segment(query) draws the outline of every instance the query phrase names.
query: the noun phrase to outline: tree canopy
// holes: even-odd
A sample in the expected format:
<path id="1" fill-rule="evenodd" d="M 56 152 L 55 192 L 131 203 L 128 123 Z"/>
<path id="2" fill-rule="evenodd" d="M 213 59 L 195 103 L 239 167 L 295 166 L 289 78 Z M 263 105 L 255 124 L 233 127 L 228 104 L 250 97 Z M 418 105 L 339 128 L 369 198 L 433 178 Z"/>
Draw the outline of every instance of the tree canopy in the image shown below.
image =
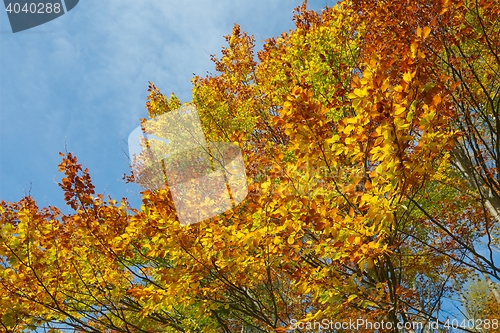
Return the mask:
<path id="1" fill-rule="evenodd" d="M 267 39 L 261 51 L 254 52 L 254 39 L 235 24 L 220 59 L 212 56 L 217 74 L 193 78 L 193 99 L 188 105 L 198 113 L 207 142 L 236 142 L 243 154 L 249 193 L 243 201 L 228 211 L 192 225 L 180 224 L 169 186 L 143 189 L 141 208 L 132 208 L 124 197 L 119 201 L 96 194 L 88 169 L 84 169 L 72 153 L 61 153 L 62 191 L 72 212 L 64 215 L 58 207 L 39 207 L 29 195 L 15 203 L 0 202 L 0 327 L 7 332 L 27 332 L 41 327 L 48 332 L 240 332 L 338 332 L 336 324 L 357 323 L 356 332 L 500 332 L 500 267 L 498 263 L 500 210 L 500 3 L 493 0 L 350 0 L 316 13 L 307 9 L 307 1 L 295 10 L 295 30 Z M 174 94 L 168 98 L 151 82 L 147 102 L 148 120 L 179 109 L 183 105 Z M 455 306 L 462 311 L 462 318 L 451 318 L 448 309 Z M 130 175 L 127 180 L 145 184 Z"/>

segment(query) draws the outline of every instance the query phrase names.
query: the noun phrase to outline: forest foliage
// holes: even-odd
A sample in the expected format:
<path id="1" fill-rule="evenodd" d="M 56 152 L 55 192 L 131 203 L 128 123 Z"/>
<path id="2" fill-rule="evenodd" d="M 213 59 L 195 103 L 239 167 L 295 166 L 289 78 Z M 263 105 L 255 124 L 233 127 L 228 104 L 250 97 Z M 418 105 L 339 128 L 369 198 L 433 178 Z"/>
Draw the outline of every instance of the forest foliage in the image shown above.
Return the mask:
<path id="1" fill-rule="evenodd" d="M 450 332 L 452 307 L 459 309 L 466 325 L 454 331 L 479 332 L 500 332 L 500 267 L 498 263 L 500 208 L 500 3 L 494 0 L 351 0 L 316 12 L 306 9 L 306 2 L 295 10 L 295 29 L 266 40 L 262 50 L 255 52 L 255 39 L 235 24 L 220 58 L 212 56 L 217 74 L 193 77 L 193 98 L 189 105 L 197 110 L 208 142 L 237 142 L 244 159 L 249 193 L 243 202 L 224 213 L 190 226 L 179 223 L 168 187 L 143 190 L 141 208 L 132 208 L 125 198 L 118 201 L 96 193 L 89 173 L 70 152 L 62 154 L 60 185 L 71 214 L 54 207 L 40 207 L 29 195 L 15 203 L 0 202 L 0 328 L 6 332 L 26 332 L 41 328 L 48 332 L 150 332 L 317 332 L 295 323 L 362 321 L 387 324 L 377 332 L 403 332 L 401 324 L 424 323 L 406 332 Z M 175 94 L 168 98 L 151 82 L 146 105 L 149 120 L 183 106 Z M 361 326 L 355 331 L 371 333 L 375 330 Z M 336 332 L 334 327 L 323 327 L 322 332 Z"/>

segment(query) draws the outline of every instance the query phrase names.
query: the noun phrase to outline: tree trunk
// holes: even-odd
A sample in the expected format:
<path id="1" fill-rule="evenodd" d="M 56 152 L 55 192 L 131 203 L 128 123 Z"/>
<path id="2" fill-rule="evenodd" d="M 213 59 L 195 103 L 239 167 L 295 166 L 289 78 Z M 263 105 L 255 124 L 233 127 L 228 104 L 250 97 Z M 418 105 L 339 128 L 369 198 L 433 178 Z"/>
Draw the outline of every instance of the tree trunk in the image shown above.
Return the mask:
<path id="1" fill-rule="evenodd" d="M 479 173 L 474 167 L 468 155 L 463 147 L 458 142 L 456 146 L 451 153 L 454 158 L 454 162 L 465 178 L 468 180 L 472 187 L 477 189 L 484 201 L 485 205 L 489 212 L 498 223 L 500 223 L 500 198 L 488 185 Z"/>

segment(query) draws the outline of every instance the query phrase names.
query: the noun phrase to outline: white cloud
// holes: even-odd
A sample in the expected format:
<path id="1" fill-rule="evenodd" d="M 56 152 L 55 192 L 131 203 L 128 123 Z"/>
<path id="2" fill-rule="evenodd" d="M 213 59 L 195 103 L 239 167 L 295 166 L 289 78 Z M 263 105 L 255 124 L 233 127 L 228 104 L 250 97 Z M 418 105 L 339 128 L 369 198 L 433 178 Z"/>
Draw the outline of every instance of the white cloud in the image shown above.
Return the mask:
<path id="1" fill-rule="evenodd" d="M 231 33 L 233 23 L 239 23 L 246 32 L 256 35 L 257 40 L 278 35 L 293 27 L 291 10 L 301 1 L 215 1 L 191 0 L 174 2 L 163 0 L 126 1 L 120 0 L 83 0 L 69 13 L 44 25 L 31 29 L 35 31 L 54 31 L 49 33 L 2 34 L 0 40 L 0 83 L 2 87 L 0 94 L 0 142 L 0 199 L 5 195 L 17 200 L 24 188 L 19 187 L 31 178 L 37 179 L 33 191 L 50 198 L 61 195 L 50 190 L 57 165 L 57 152 L 63 149 L 65 139 L 70 151 L 75 152 L 81 161 L 85 161 L 99 189 L 109 184 L 109 192 L 122 191 L 124 185 L 117 181 L 127 169 L 122 152 L 124 138 L 139 124 L 139 117 L 146 117 L 145 104 L 147 81 L 152 81 L 167 95 L 174 91 L 183 101 L 190 101 L 192 72 L 204 77 L 207 71 L 214 72 L 209 53 L 219 54 L 225 42 L 223 36 Z M 23 172 L 15 166 L 24 165 Z"/>

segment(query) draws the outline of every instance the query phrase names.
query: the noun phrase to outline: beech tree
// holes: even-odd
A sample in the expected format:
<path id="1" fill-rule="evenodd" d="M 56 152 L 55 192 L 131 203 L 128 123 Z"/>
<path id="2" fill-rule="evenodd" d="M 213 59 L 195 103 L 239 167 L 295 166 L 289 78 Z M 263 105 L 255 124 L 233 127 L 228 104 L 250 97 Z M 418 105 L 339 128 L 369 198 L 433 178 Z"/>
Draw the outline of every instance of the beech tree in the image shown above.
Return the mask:
<path id="1" fill-rule="evenodd" d="M 319 12 L 306 10 L 306 2 L 296 10 L 294 30 L 268 40 L 261 51 L 254 53 L 254 39 L 235 25 L 220 58 L 212 57 L 218 74 L 193 78 L 193 100 L 184 106 L 173 94 L 169 99 L 151 82 L 146 107 L 149 121 L 185 106 L 197 110 L 208 142 L 237 142 L 244 158 L 249 194 L 233 209 L 195 224 L 181 225 L 169 186 L 149 187 L 151 179 L 161 180 L 163 176 L 149 173 L 124 177 L 145 187 L 140 209 L 96 193 L 89 174 L 71 153 L 61 154 L 62 190 L 72 213 L 64 214 L 56 207 L 39 208 L 30 196 L 13 203 L 0 203 L 0 324 L 6 332 L 26 332 L 40 327 L 54 333 L 70 329 L 77 332 L 234 332 L 339 331 L 334 323 L 357 323 L 356 332 L 446 332 L 452 329 L 470 332 L 499 332 L 499 268 L 494 254 L 498 249 L 500 202 L 499 171 L 499 27 L 500 5 L 492 0 L 393 1 L 351 0 Z M 456 305 L 474 323 L 453 327 L 446 309 Z M 486 283 L 471 288 L 470 276 L 480 277 Z M 481 304 L 474 313 L 469 306 L 472 299 Z M 141 164 L 137 171 L 146 171 L 147 164 Z"/>

